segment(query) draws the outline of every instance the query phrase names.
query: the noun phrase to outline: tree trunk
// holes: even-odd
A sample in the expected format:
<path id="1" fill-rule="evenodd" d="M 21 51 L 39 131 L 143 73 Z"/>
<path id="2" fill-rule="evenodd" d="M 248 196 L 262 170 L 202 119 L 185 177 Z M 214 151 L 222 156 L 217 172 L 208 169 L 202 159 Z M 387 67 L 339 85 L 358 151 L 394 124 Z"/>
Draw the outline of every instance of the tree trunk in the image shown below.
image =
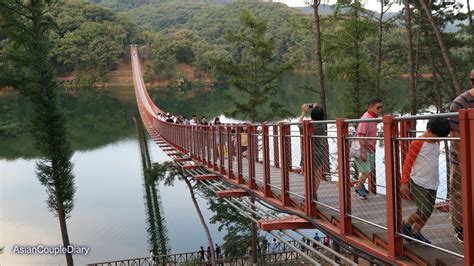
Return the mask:
<path id="1" fill-rule="evenodd" d="M 442 95 L 438 78 L 438 74 L 436 70 L 437 69 L 436 64 L 434 60 L 435 56 L 433 51 L 431 47 L 428 44 L 427 46 L 429 54 L 429 59 L 431 67 L 433 83 L 434 85 L 434 89 L 436 100 L 435 99 L 436 105 L 437 109 L 438 107 L 439 112 L 444 112 Z M 424 35 L 427 35 L 426 31 Z"/>
<path id="2" fill-rule="evenodd" d="M 258 263 L 257 244 L 257 227 L 255 222 L 252 222 L 251 228 L 252 240 L 252 260 L 254 265 L 257 265 Z M 253 197 L 251 198 L 252 206 L 252 210 L 255 210 L 254 203 L 255 205 L 255 198 Z M 258 219 L 255 214 L 256 213 L 252 213 L 252 217 L 256 220 Z"/>
<path id="3" fill-rule="evenodd" d="M 412 38 L 411 13 L 411 10 L 409 0 L 404 0 L 405 10 L 405 17 L 406 39 L 407 52 L 408 64 L 408 69 L 410 93 L 411 104 L 410 106 L 411 114 L 413 115 L 417 113 L 417 108 L 416 85 L 414 69 L 413 47 Z"/>
<path id="4" fill-rule="evenodd" d="M 467 11 L 469 24 L 469 28 L 471 35 L 471 46 L 474 51 L 474 28 L 472 16 L 470 8 L 470 0 L 466 0 L 467 4 Z"/>
<path id="5" fill-rule="evenodd" d="M 450 58 L 449 53 L 442 38 L 441 32 L 433 18 L 431 11 L 428 6 L 424 0 L 418 0 L 426 16 L 426 17 L 430 24 L 435 34 L 441 51 L 447 68 L 449 73 L 454 87 L 455 87 L 457 95 L 458 93 L 459 95 L 462 91 L 460 84 Z"/>
<path id="6" fill-rule="evenodd" d="M 195 208 L 200 220 L 201 224 L 203 227 L 205 231 L 208 241 L 209 247 L 210 245 L 211 257 L 211 262 L 212 266 L 216 266 L 216 258 L 213 241 L 208 227 L 205 221 L 199 206 L 195 197 L 194 189 L 193 189 L 192 185 L 186 176 L 183 173 L 183 178 L 185 182 L 189 189 L 190 194 Z"/>
<path id="7" fill-rule="evenodd" d="M 58 210 L 57 212 L 60 225 L 61 234 L 63 242 L 63 245 L 66 249 L 70 244 L 68 233 L 66 219 L 66 215 L 62 201 L 58 200 Z M 66 259 L 66 261 L 68 266 L 74 266 L 72 254 L 67 252 L 65 253 Z M 58 187 L 55 188 L 58 189 Z"/>
<path id="8" fill-rule="evenodd" d="M 361 105 L 360 97 L 361 97 L 361 81 L 360 52 L 360 42 L 361 40 L 360 33 L 358 25 L 359 25 L 359 6 L 354 9 L 356 21 L 355 43 L 355 58 L 356 62 L 355 67 L 355 82 L 354 86 L 356 98 L 355 101 L 355 107 L 357 111 L 357 116 L 360 116 L 363 111 Z"/>
<path id="9" fill-rule="evenodd" d="M 377 62 L 377 74 L 375 90 L 375 96 L 380 96 L 380 83 L 381 75 L 382 55 L 382 51 L 383 31 L 383 25 L 384 5 L 384 0 L 380 0 L 381 5 L 380 5 L 379 26 L 378 39 L 377 50 L 377 54 L 376 58 Z"/>
<path id="10" fill-rule="evenodd" d="M 320 96 L 321 106 L 325 112 L 324 113 L 324 117 L 326 118 L 327 109 L 326 106 L 326 97 L 324 77 L 323 64 L 322 60 L 321 43 L 320 17 L 319 12 L 319 6 L 322 0 L 314 0 L 312 5 L 315 24 L 315 29 L 314 27 L 315 35 L 316 53 L 316 57 L 318 77 L 320 88 Z"/>

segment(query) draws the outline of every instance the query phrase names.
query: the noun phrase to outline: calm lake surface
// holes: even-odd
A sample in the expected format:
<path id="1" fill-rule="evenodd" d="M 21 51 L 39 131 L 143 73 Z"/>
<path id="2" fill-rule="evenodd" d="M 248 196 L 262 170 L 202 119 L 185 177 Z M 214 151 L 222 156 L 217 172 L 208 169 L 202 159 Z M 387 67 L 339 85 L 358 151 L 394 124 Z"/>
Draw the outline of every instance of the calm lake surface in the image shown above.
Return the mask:
<path id="1" fill-rule="evenodd" d="M 128 88 L 118 95 L 123 99 L 117 100 L 116 91 L 110 94 L 90 91 L 73 95 L 63 95 L 63 99 L 75 150 L 73 158 L 76 184 L 75 206 L 68 221 L 69 236 L 72 244 L 90 247 L 91 251 L 87 256 L 75 256 L 75 264 L 80 265 L 95 262 L 147 256 L 149 251 L 144 184 L 139 145 L 132 119 L 135 109 L 132 88 Z M 46 208 L 46 192 L 35 176 L 36 153 L 27 134 L 21 134 L 14 137 L 2 140 L 0 146 L 0 246 L 5 248 L 4 253 L 0 255 L 0 265 L 19 264 L 41 264 L 54 265 L 65 264 L 64 255 L 20 255 L 12 253 L 14 246 L 32 246 L 41 244 L 47 246 L 57 246 L 62 243 L 58 222 Z M 184 182 L 175 182 L 173 187 L 159 185 L 158 190 L 162 204 L 162 211 L 165 217 L 171 251 L 175 253 L 199 250 L 200 245 L 207 246 L 207 239 L 204 233 Z M 29 111 L 25 99 L 18 96 L 1 98 L 19 108 L 14 111 L 21 121 L 25 121 L 20 110 Z M 148 141 L 152 162 L 163 162 L 169 159 L 154 142 Z M 215 242 L 222 244 L 223 232 L 218 232 L 216 225 L 211 224 L 210 228 Z M 207 220 L 212 214 L 207 208 L 207 201 L 197 197 Z M 95 102 L 92 98 L 98 98 Z"/>
<path id="2" fill-rule="evenodd" d="M 149 238 L 147 220 L 147 207 L 139 144 L 132 117 L 137 114 L 133 88 L 120 87 L 101 91 L 85 90 L 70 94 L 62 94 L 62 105 L 67 117 L 69 133 L 75 153 L 73 158 L 76 187 L 75 206 L 68 221 L 69 238 L 72 244 L 91 248 L 87 256 L 74 256 L 77 265 L 95 262 L 147 256 L 149 249 Z M 21 132 L 16 135 L 0 139 L 0 246 L 5 248 L 0 257 L 0 265 L 19 264 L 36 264 L 56 265 L 65 264 L 65 255 L 29 255 L 13 254 L 13 246 L 33 246 L 41 244 L 47 246 L 58 246 L 62 243 L 58 222 L 47 209 L 45 189 L 39 182 L 35 174 L 35 165 L 38 155 L 32 144 L 31 136 L 26 132 Z M 173 187 L 159 185 L 156 191 L 161 199 L 166 228 L 172 253 L 195 251 L 202 245 L 207 247 L 207 240 L 200 224 L 184 182 L 175 182 Z M 211 118 L 229 110 L 230 105 L 223 96 L 223 92 L 217 89 L 189 98 L 171 93 L 160 93 L 152 91 L 152 99 L 164 110 L 189 116 L 194 113 Z M 297 117 L 302 103 L 316 101 L 317 94 L 300 89 L 302 85 L 314 84 L 314 78 L 287 76 L 280 81 L 281 88 L 277 98 Z M 23 96 L 14 95 L 0 98 L 9 108 L 14 119 L 25 128 L 31 108 Z M 336 84 L 329 84 L 328 111 L 330 116 L 337 115 L 344 99 Z M 163 162 L 169 159 L 154 142 L 148 141 L 152 162 Z M 407 89 L 395 89 L 391 96 L 399 109 L 406 101 Z M 209 224 L 215 242 L 221 244 L 225 232 L 218 232 L 217 225 Z M 207 208 L 208 200 L 197 198 L 207 220 L 213 215 Z"/>

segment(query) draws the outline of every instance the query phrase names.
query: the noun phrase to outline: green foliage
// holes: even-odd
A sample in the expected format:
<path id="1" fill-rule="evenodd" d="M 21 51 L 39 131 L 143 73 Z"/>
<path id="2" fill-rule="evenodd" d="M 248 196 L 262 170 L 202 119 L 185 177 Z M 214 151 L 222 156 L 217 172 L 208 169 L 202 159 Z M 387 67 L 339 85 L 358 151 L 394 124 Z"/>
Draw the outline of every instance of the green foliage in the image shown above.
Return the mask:
<path id="1" fill-rule="evenodd" d="M 274 52 L 273 39 L 266 35 L 267 29 L 267 23 L 257 20 L 249 11 L 245 11 L 241 14 L 240 29 L 236 32 L 228 32 L 228 40 L 235 52 L 234 56 L 223 58 L 215 58 L 210 62 L 217 72 L 225 76 L 231 87 L 242 93 L 242 97 L 236 98 L 229 94 L 229 100 L 236 108 L 232 111 L 228 113 L 232 115 L 240 114 L 245 118 L 253 122 L 260 122 L 274 118 L 275 112 L 280 112 L 282 106 L 270 99 L 276 94 L 277 88 L 277 79 L 289 66 L 281 63 L 277 60 Z M 262 110 L 263 106 L 269 103 L 273 109 L 272 113 L 267 113 Z"/>
<path id="2" fill-rule="evenodd" d="M 33 106 L 34 112 L 31 118 L 30 130 L 34 133 L 33 137 L 35 146 L 41 154 L 41 159 L 36 163 L 38 180 L 45 187 L 47 194 L 47 206 L 51 213 L 58 218 L 60 224 L 63 246 L 70 245 L 66 221 L 69 217 L 74 205 L 75 186 L 74 181 L 73 166 L 71 162 L 72 152 L 66 132 L 65 118 L 59 107 L 57 90 L 58 85 L 54 77 L 49 58 L 51 47 L 48 33 L 53 26 L 53 19 L 46 13 L 53 7 L 55 2 L 47 0 L 41 1 L 6 1 L 0 2 L 0 21 L 5 21 L 1 28 L 6 31 L 6 36 L 17 46 L 19 51 L 29 51 L 23 54 L 24 61 L 16 62 L 24 71 L 17 74 L 26 82 L 21 84 L 21 91 L 27 95 Z M 73 265 L 72 254 L 65 253 L 67 265 Z"/>
<path id="3" fill-rule="evenodd" d="M 218 230 L 220 231 L 224 229 L 226 230 L 226 234 L 224 237 L 224 243 L 222 246 L 225 251 L 225 257 L 240 257 L 246 254 L 249 247 L 251 247 L 252 240 L 251 231 L 251 227 L 252 221 L 248 218 L 244 216 L 236 209 L 228 204 L 223 200 L 217 198 L 209 193 L 207 193 L 207 197 L 210 197 L 211 201 L 209 208 L 214 214 L 210 221 L 215 224 L 219 225 Z"/>
<path id="4" fill-rule="evenodd" d="M 30 129 L 34 134 L 34 142 L 43 159 L 37 163 L 37 175 L 39 180 L 46 188 L 48 195 L 47 204 L 52 213 L 60 218 L 66 218 L 72 209 L 75 190 L 71 159 L 72 151 L 66 133 L 65 117 L 59 109 L 56 83 L 49 60 L 51 46 L 49 42 L 48 33 L 54 24 L 51 16 L 46 13 L 54 4 L 50 1 L 37 1 L 21 4 L 14 1 L 5 1 L 0 6 L 2 20 L 8 22 L 2 27 L 8 37 L 15 45 L 18 51 L 28 51 L 28 53 L 22 53 L 23 59 L 19 65 L 24 70 L 17 74 L 26 82 L 21 84 L 21 91 L 28 96 L 34 111 L 31 118 Z"/>
<path id="5" fill-rule="evenodd" d="M 151 166 L 151 161 L 146 137 L 144 128 L 139 117 L 137 115 L 134 119 L 139 142 L 144 176 L 144 185 L 146 204 L 146 214 L 148 226 L 147 228 L 147 232 L 149 236 L 149 241 L 150 247 L 154 254 L 165 255 L 170 252 L 168 233 L 166 226 L 166 220 L 162 208 L 162 204 L 160 194 L 157 187 L 157 179 L 147 177 L 147 171 Z M 157 167 L 153 169 L 152 172 L 155 176 L 166 173 L 166 169 Z"/>
<path id="6" fill-rule="evenodd" d="M 115 68 L 116 64 L 121 61 L 122 49 L 124 45 L 137 40 L 138 33 L 138 29 L 128 18 L 125 14 L 116 14 L 111 11 L 91 4 L 78 2 L 68 3 L 61 4 L 57 9 L 54 9 L 53 14 L 61 26 L 57 28 L 51 35 L 54 42 L 54 48 L 52 52 L 54 62 L 57 73 L 66 73 L 72 71 L 76 71 L 78 78 L 78 83 L 83 86 L 89 86 L 97 82 L 105 82 L 107 72 Z"/>
<path id="7" fill-rule="evenodd" d="M 87 87 L 98 81 L 100 82 L 104 81 L 106 72 L 113 68 L 115 64 L 119 63 L 121 60 L 120 56 L 122 52 L 122 48 L 126 33 L 125 29 L 110 22 L 99 23 L 95 22 L 84 22 L 76 30 L 66 33 L 63 38 L 59 39 L 58 44 L 54 52 L 58 61 L 63 64 L 69 69 L 75 69 L 79 71 L 79 77 L 81 84 Z"/>
<path id="8" fill-rule="evenodd" d="M 110 8 L 116 11 L 124 11 L 130 9 L 137 8 L 142 6 L 146 6 L 152 4 L 164 4 L 176 2 L 175 0 L 88 0 L 91 2 Z M 203 3 L 222 4 L 229 3 L 233 0 L 188 0 L 184 2 L 188 4 L 199 3 Z"/>
<path id="9" fill-rule="evenodd" d="M 336 11 L 332 17 L 333 27 L 332 31 L 325 33 L 327 40 L 324 44 L 324 52 L 331 62 L 326 68 L 327 78 L 330 80 L 346 80 L 348 85 L 344 97 L 346 97 L 348 103 L 345 111 L 348 117 L 358 117 L 365 111 L 366 105 L 364 104 L 369 95 L 373 94 L 373 81 L 376 75 L 373 63 L 374 46 L 372 44 L 376 34 L 376 24 L 371 18 L 372 14 L 363 8 L 360 2 L 339 1 L 336 7 Z"/>
<path id="10" fill-rule="evenodd" d="M 437 45 L 437 40 L 429 23 L 418 2 L 414 1 L 415 7 L 413 13 L 413 21 L 418 27 L 414 28 L 414 35 L 418 60 L 423 63 L 418 68 L 418 73 L 429 73 L 432 77 L 429 79 L 422 79 L 417 83 L 419 102 L 418 108 L 423 108 L 429 106 L 435 106 L 438 111 L 448 111 L 451 100 L 457 95 L 444 62 L 441 52 Z M 449 49 L 451 60 L 463 87 L 467 89 L 470 85 L 465 73 L 469 73 L 473 66 L 474 58 L 474 50 L 469 48 L 472 42 L 467 32 L 463 32 L 463 27 L 458 33 L 448 32 L 444 31 L 449 24 L 458 21 L 462 21 L 466 19 L 466 15 L 460 11 L 462 5 L 458 3 L 431 2 L 429 7 L 433 12 L 433 17 L 437 25 L 442 31 L 442 37 L 446 45 Z"/>
<path id="11" fill-rule="evenodd" d="M 21 123 L 20 123 L 14 119 L 13 114 L 13 110 L 12 110 L 10 105 L 2 101 L 0 103 L 0 139 L 5 139 L 14 136 L 22 131 Z"/>
<path id="12" fill-rule="evenodd" d="M 212 5 L 201 1 L 191 2 L 169 1 L 164 3 L 145 5 L 127 12 L 134 21 L 139 25 L 149 26 L 153 30 L 157 32 L 171 32 L 183 29 L 187 29 L 193 31 L 198 36 L 210 44 L 225 45 L 227 42 L 224 32 L 229 31 L 239 31 L 240 14 L 245 10 L 252 10 L 256 18 L 260 20 L 264 19 L 268 21 L 267 27 L 269 35 L 274 36 L 274 44 L 278 57 L 282 57 L 287 52 L 289 48 L 295 45 L 291 37 L 294 29 L 292 26 L 292 19 L 296 17 L 300 17 L 302 13 L 283 4 L 275 3 L 243 2 L 238 2 L 226 5 Z"/>
<path id="13" fill-rule="evenodd" d="M 67 134 L 71 142 L 71 146 L 74 151 L 85 151 L 99 148 L 100 147 L 123 139 L 132 137 L 134 133 L 134 129 L 130 118 L 135 109 L 135 102 L 125 103 L 111 97 L 103 93 L 99 93 L 92 90 L 83 89 L 78 91 L 74 95 L 64 94 L 60 94 L 60 104 L 61 110 L 67 118 Z M 11 159 L 23 158 L 28 159 L 38 158 L 39 154 L 32 142 L 32 135 L 28 131 L 28 120 L 34 113 L 33 107 L 24 96 L 18 95 L 13 95 L 0 98 L 0 106 L 4 106 L 8 111 L 4 113 L 0 112 L 0 121 L 9 121 L 16 125 L 9 134 L 0 137 L 0 158 Z M 113 88 L 114 91 L 120 88 Z"/>

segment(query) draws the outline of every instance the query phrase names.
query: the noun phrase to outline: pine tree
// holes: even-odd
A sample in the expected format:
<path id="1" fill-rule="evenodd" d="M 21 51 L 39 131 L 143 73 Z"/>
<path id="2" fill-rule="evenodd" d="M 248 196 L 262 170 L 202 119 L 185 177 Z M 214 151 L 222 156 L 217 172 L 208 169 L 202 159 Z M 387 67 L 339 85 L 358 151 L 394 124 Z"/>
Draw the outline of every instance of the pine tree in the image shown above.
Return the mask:
<path id="1" fill-rule="evenodd" d="M 377 30 L 375 22 L 371 19 L 372 15 L 370 11 L 364 9 L 360 1 L 341 0 L 337 2 L 334 15 L 331 17 L 334 25 L 334 30 L 330 33 L 326 33 L 327 39 L 324 46 L 325 48 L 325 53 L 330 60 L 326 69 L 328 79 L 336 81 L 344 80 L 347 81 L 346 92 L 344 96 L 349 102 L 344 113 L 347 117 L 359 117 L 365 110 L 366 105 L 364 104 L 368 95 L 373 95 L 373 90 L 374 86 L 372 81 L 376 79 L 376 71 L 372 64 L 372 55 L 376 52 L 371 49 L 373 43 L 366 43 L 375 38 Z"/>
<path id="2" fill-rule="evenodd" d="M 47 204 L 48 208 L 59 221 L 63 244 L 66 247 L 70 245 L 66 221 L 69 217 L 74 205 L 74 197 L 75 189 L 71 158 L 73 153 L 67 137 L 65 118 L 58 105 L 58 85 L 54 77 L 49 58 L 51 47 L 48 37 L 49 31 L 54 25 L 53 19 L 48 15 L 49 10 L 54 7 L 56 1 L 46 0 L 5 0 L 0 3 L 1 28 L 8 38 L 15 43 L 17 57 L 22 59 L 17 62 L 22 71 L 18 72 L 24 82 L 18 87 L 22 93 L 26 94 L 33 107 L 33 114 L 31 120 L 31 130 L 36 148 L 41 152 L 41 158 L 37 163 L 37 177 L 48 193 Z M 65 253 L 67 265 L 73 265 L 73 258 L 71 253 Z"/>
<path id="3" fill-rule="evenodd" d="M 228 113 L 230 116 L 240 115 L 253 122 L 261 122 L 272 118 L 285 116 L 289 114 L 280 103 L 270 100 L 276 94 L 278 86 L 277 81 L 279 77 L 289 66 L 278 62 L 274 49 L 274 43 L 272 38 L 267 36 L 267 24 L 263 21 L 258 21 L 248 10 L 241 13 L 240 22 L 241 24 L 238 32 L 228 32 L 227 39 L 233 48 L 234 54 L 226 58 L 216 58 L 211 60 L 211 64 L 215 69 L 217 73 L 226 77 L 231 87 L 242 93 L 242 97 L 238 99 L 229 95 L 230 102 L 235 106 L 234 110 Z M 262 111 L 268 103 L 271 109 L 271 113 Z"/>

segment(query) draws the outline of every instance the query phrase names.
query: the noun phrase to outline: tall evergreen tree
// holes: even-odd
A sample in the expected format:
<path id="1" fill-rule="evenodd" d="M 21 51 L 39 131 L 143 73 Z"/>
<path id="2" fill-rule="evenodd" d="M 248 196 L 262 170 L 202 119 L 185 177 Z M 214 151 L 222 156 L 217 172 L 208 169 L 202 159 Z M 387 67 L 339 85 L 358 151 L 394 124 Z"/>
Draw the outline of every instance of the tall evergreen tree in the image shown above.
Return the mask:
<path id="1" fill-rule="evenodd" d="M 257 20 L 249 11 L 243 11 L 240 18 L 240 28 L 238 32 L 228 32 L 227 38 L 234 50 L 233 56 L 222 58 L 212 59 L 211 64 L 219 74 L 223 75 L 228 79 L 229 85 L 242 93 L 242 98 L 237 99 L 229 95 L 229 100 L 236 108 L 228 114 L 232 115 L 237 115 L 239 114 L 253 122 L 261 122 L 276 117 L 281 117 L 289 114 L 285 110 L 281 104 L 270 99 L 275 95 L 278 86 L 277 81 L 279 77 L 289 66 L 279 63 L 276 57 L 273 39 L 267 35 L 267 26 L 266 22 Z M 271 108 L 272 113 L 261 111 L 268 103 Z"/>
<path id="2" fill-rule="evenodd" d="M 323 61 L 322 57 L 321 38 L 321 20 L 319 12 L 319 8 L 321 4 L 321 0 L 313 0 L 311 7 L 313 8 L 314 28 L 315 37 L 316 57 L 318 79 L 320 88 L 320 99 L 323 110 L 327 110 L 326 105 L 326 90 L 324 76 Z M 326 117 L 326 111 L 325 114 Z"/>
<path id="3" fill-rule="evenodd" d="M 457 74 L 452 63 L 451 57 L 450 57 L 448 48 L 447 48 L 444 40 L 442 36 L 442 33 L 438 25 L 433 17 L 431 9 L 425 1 L 426 0 L 418 0 L 418 2 L 421 8 L 420 8 L 425 15 L 428 21 L 432 28 L 432 30 L 436 36 L 437 41 L 440 49 L 447 69 L 453 85 L 456 90 L 457 95 L 462 92 L 462 89 L 459 82 Z"/>
<path id="4" fill-rule="evenodd" d="M 52 71 L 52 67 L 49 60 L 51 46 L 48 37 L 49 31 L 54 25 L 53 19 L 47 14 L 57 1 L 47 0 L 5 0 L 0 2 L 0 14 L 2 23 L 1 28 L 15 45 L 17 57 L 22 59 L 17 62 L 23 70 L 17 73 L 25 82 L 20 84 L 20 91 L 27 95 L 34 109 L 31 121 L 31 130 L 33 134 L 35 145 L 41 154 L 41 158 L 37 163 L 37 175 L 40 182 L 45 188 L 48 195 L 47 204 L 48 208 L 59 220 L 63 244 L 66 247 L 70 245 L 66 222 L 73 208 L 75 188 L 74 181 L 73 166 L 70 160 L 73 153 L 67 137 L 65 118 L 58 104 L 58 86 Z M 73 258 L 71 253 L 65 253 L 67 265 L 73 265 Z"/>
<path id="5" fill-rule="evenodd" d="M 331 33 L 326 34 L 328 40 L 325 44 L 326 53 L 331 60 L 328 64 L 326 72 L 328 79 L 336 81 L 345 80 L 347 84 L 345 96 L 349 102 L 344 113 L 349 117 L 359 117 L 365 110 L 365 106 L 366 98 L 374 93 L 372 81 L 375 79 L 376 73 L 372 63 L 372 56 L 374 52 L 371 48 L 372 44 L 366 43 L 376 36 L 376 25 L 371 18 L 372 16 L 371 12 L 363 8 L 361 1 L 339 0 L 336 6 L 334 15 L 332 17 L 335 27 Z"/>
<path id="6" fill-rule="evenodd" d="M 408 76 L 410 91 L 410 111 L 412 115 L 417 113 L 417 98 L 416 96 L 417 94 L 416 86 L 415 69 L 413 53 L 413 48 L 412 25 L 412 13 L 410 4 L 410 0 L 404 0 L 405 23 L 406 41 L 407 58 L 408 66 Z"/>

